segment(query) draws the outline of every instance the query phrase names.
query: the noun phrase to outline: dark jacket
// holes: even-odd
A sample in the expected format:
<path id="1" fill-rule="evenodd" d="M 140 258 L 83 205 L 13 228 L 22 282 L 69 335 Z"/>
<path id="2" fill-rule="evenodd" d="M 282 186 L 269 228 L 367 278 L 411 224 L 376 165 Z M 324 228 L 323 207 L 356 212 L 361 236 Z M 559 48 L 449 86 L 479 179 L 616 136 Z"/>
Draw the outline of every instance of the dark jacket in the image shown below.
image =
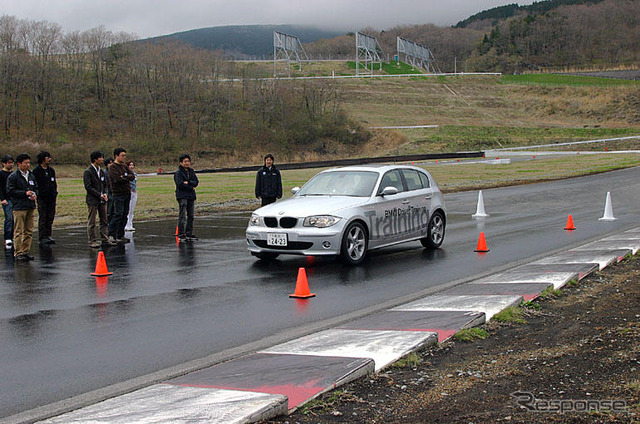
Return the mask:
<path id="1" fill-rule="evenodd" d="M 26 194 L 26 191 L 34 191 L 38 196 L 38 189 L 36 180 L 32 172 L 28 172 L 28 182 L 22 175 L 19 170 L 15 170 L 7 179 L 7 195 L 11 201 L 13 206 L 13 210 L 23 210 L 36 209 L 36 202 L 29 199 Z"/>
<path id="2" fill-rule="evenodd" d="M 38 201 L 45 202 L 51 202 L 55 201 L 58 193 L 57 190 L 57 182 L 54 169 L 49 166 L 45 169 L 41 165 L 37 165 L 32 171 L 37 183 L 38 189 Z"/>
<path id="3" fill-rule="evenodd" d="M 263 198 L 282 198 L 282 185 L 280 171 L 273 164 L 270 169 L 265 166 L 261 167 L 256 176 L 255 193 L 256 198 L 262 197 Z"/>
<path id="4" fill-rule="evenodd" d="M 0 201 L 7 200 L 11 200 L 9 199 L 8 198 L 6 188 L 7 184 L 7 180 L 9 176 L 12 172 L 10 171 L 5 171 L 1 169 L 0 170 Z"/>
<path id="5" fill-rule="evenodd" d="M 86 196 L 86 203 L 89 205 L 99 205 L 101 202 L 101 195 L 106 193 L 108 180 L 106 171 L 100 168 L 100 178 L 92 164 L 84 171 L 83 176 L 84 186 L 87 193 Z"/>
<path id="6" fill-rule="evenodd" d="M 182 199 L 195 200 L 196 196 L 195 187 L 198 187 L 199 181 L 193 168 L 186 168 L 179 166 L 177 171 L 174 174 L 174 180 L 176 187 L 176 199 L 178 200 Z M 184 183 L 186 180 L 187 184 Z"/>
<path id="7" fill-rule="evenodd" d="M 134 173 L 130 171 L 127 165 L 114 162 L 108 168 L 109 179 L 113 196 L 125 196 L 131 194 L 130 181 L 132 181 L 135 177 Z"/>

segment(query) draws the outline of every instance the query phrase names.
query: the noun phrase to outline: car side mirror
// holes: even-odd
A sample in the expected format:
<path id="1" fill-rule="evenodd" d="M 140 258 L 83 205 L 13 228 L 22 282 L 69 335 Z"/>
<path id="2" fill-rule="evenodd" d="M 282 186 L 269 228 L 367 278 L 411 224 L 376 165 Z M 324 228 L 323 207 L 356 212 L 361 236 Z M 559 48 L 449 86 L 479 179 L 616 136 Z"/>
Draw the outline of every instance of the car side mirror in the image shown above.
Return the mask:
<path id="1" fill-rule="evenodd" d="M 398 189 L 396 187 L 388 186 L 384 188 L 380 194 L 383 196 L 394 195 L 398 193 Z"/>
<path id="2" fill-rule="evenodd" d="M 300 191 L 300 187 L 295 187 L 291 189 L 291 191 L 293 195 L 298 194 L 296 193 Z"/>

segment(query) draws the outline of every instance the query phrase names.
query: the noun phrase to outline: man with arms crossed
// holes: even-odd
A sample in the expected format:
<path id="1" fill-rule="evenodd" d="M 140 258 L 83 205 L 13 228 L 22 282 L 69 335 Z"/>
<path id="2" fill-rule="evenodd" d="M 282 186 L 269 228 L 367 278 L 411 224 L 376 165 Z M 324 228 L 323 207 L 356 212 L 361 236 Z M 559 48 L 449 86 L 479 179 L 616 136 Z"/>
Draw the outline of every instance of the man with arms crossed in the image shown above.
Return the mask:
<path id="1" fill-rule="evenodd" d="M 130 183 L 135 177 L 126 164 L 126 149 L 119 147 L 114 150 L 114 162 L 109 166 L 108 171 L 113 199 L 113 208 L 112 215 L 109 222 L 109 243 L 127 243 L 131 240 L 124 236 L 131 194 L 131 190 Z"/>
<path id="2" fill-rule="evenodd" d="M 195 188 L 200 183 L 194 171 L 191 167 L 191 157 L 187 154 L 182 154 L 179 159 L 180 164 L 174 175 L 174 180 L 176 187 L 176 196 L 179 206 L 178 233 L 178 238 L 183 241 L 194 241 L 198 239 L 193 233 L 194 211 L 194 205 L 196 198 Z"/>

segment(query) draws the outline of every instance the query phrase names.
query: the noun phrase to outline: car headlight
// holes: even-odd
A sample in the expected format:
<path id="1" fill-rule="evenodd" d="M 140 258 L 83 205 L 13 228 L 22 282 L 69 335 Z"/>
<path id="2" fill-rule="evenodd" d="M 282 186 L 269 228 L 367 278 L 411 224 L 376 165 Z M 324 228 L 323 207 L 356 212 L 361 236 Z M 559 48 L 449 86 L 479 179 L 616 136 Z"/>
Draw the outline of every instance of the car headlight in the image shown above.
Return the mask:
<path id="1" fill-rule="evenodd" d="M 340 221 L 339 217 L 328 215 L 320 215 L 318 216 L 312 216 L 305 218 L 303 222 L 303 226 L 308 227 L 326 228 L 334 225 Z"/>
<path id="2" fill-rule="evenodd" d="M 250 220 L 249 224 L 252 226 L 256 226 L 260 225 L 260 216 L 256 214 L 252 214 Z"/>

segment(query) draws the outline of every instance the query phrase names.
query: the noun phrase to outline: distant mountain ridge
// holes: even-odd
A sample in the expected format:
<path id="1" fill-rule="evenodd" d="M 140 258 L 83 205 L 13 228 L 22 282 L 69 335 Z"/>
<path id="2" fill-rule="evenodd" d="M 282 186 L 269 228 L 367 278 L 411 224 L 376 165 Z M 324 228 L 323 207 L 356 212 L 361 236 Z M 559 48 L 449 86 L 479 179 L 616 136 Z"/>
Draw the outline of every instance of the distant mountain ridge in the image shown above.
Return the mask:
<path id="1" fill-rule="evenodd" d="M 329 39 L 344 35 L 344 32 L 322 30 L 314 27 L 293 25 L 234 25 L 228 26 L 211 27 L 191 30 L 147 39 L 142 41 L 150 41 L 177 40 L 194 47 L 210 50 L 217 50 L 242 57 L 252 57 L 269 55 L 273 53 L 273 32 L 277 31 L 298 37 L 302 43 L 313 42 L 324 38 Z"/>

